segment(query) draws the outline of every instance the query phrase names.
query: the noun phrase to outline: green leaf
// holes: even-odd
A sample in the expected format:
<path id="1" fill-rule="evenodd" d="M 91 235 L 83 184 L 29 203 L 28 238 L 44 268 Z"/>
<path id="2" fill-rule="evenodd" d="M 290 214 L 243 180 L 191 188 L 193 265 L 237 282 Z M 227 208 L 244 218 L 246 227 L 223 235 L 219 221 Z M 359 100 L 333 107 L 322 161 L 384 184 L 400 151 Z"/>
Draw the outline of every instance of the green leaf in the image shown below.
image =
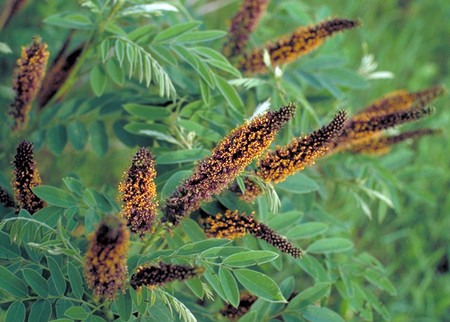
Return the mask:
<path id="1" fill-rule="evenodd" d="M 199 253 L 210 248 L 222 246 L 227 244 L 231 241 L 227 239 L 206 239 L 208 240 L 204 240 L 197 242 L 187 244 L 178 249 L 177 254 L 180 255 L 187 255 Z"/>
<path id="2" fill-rule="evenodd" d="M 60 155 L 64 149 L 65 146 L 67 142 L 67 137 L 66 128 L 62 125 L 58 124 L 47 131 L 47 137 L 48 145 L 53 154 L 58 155 Z"/>
<path id="3" fill-rule="evenodd" d="M 176 44 L 183 43 L 193 44 L 195 43 L 211 41 L 217 39 L 224 37 L 227 33 L 225 31 L 217 30 L 207 30 L 205 31 L 195 31 L 186 33 L 180 36 L 176 39 Z"/>
<path id="4" fill-rule="evenodd" d="M 57 294 L 61 296 L 64 295 L 66 288 L 66 282 L 63 275 L 60 267 L 54 258 L 46 255 L 48 267 L 50 271 L 51 275 L 51 280 L 53 283 Z"/>
<path id="5" fill-rule="evenodd" d="M 207 272 L 203 274 L 203 275 L 211 286 L 216 292 L 224 301 L 228 301 L 222 286 L 218 277 L 216 273 L 212 271 L 207 271 Z"/>
<path id="6" fill-rule="evenodd" d="M 283 296 L 281 291 L 276 283 L 270 278 L 266 275 L 262 273 L 247 269 L 235 269 L 234 273 L 239 282 L 248 290 L 255 295 L 261 298 L 270 302 L 280 302 L 287 303 L 286 299 Z"/>
<path id="7" fill-rule="evenodd" d="M 222 246 L 220 247 L 213 247 L 208 249 L 203 252 L 202 251 L 201 257 L 206 258 L 215 258 L 220 257 L 225 258 L 229 256 L 237 253 L 241 253 L 249 251 L 249 249 L 248 248 L 233 246 Z"/>
<path id="8" fill-rule="evenodd" d="M 195 55 L 185 48 L 181 46 L 173 46 L 173 49 L 177 52 L 178 56 L 189 64 L 193 68 L 199 73 L 202 78 L 211 88 L 215 87 L 214 83 L 213 74 L 209 67 L 203 62 Z"/>
<path id="9" fill-rule="evenodd" d="M 142 118 L 146 120 L 164 120 L 170 117 L 171 113 L 169 109 L 165 107 L 161 107 L 145 105 L 141 104 L 129 103 L 123 105 L 124 109 L 132 115 Z"/>
<path id="10" fill-rule="evenodd" d="M 276 185 L 276 187 L 289 192 L 297 194 L 309 193 L 315 191 L 319 190 L 319 187 L 316 182 L 305 175 L 300 173 L 290 176 L 284 181 Z"/>
<path id="11" fill-rule="evenodd" d="M 216 85 L 217 85 L 219 90 L 231 107 L 241 114 L 244 113 L 244 105 L 240 97 L 235 88 L 228 83 L 225 79 L 217 75 L 215 75 Z"/>
<path id="12" fill-rule="evenodd" d="M 43 20 L 46 24 L 59 27 L 70 29 L 76 29 L 87 30 L 92 27 L 92 22 L 89 17 L 81 13 L 65 12 L 62 12 L 55 14 L 48 17 Z"/>
<path id="13" fill-rule="evenodd" d="M 366 269 L 364 273 L 364 278 L 372 284 L 377 287 L 388 292 L 389 292 L 390 295 L 395 296 L 397 295 L 397 291 L 395 287 L 389 279 L 385 276 L 379 272 L 373 269 Z"/>
<path id="14" fill-rule="evenodd" d="M 118 59 L 120 66 L 122 67 L 125 55 L 125 46 L 124 42 L 123 42 L 118 39 L 117 39 L 115 43 L 115 53 Z"/>
<path id="15" fill-rule="evenodd" d="M 302 224 L 295 227 L 294 227 L 286 233 L 286 237 L 290 240 L 295 240 L 314 237 L 323 233 L 328 230 L 328 224 L 321 222 L 307 222 L 309 223 Z"/>
<path id="16" fill-rule="evenodd" d="M 327 238 L 316 241 L 309 246 L 306 251 L 310 253 L 323 254 L 342 252 L 347 251 L 353 248 L 353 244 L 350 240 L 343 238 Z"/>
<path id="17" fill-rule="evenodd" d="M 26 268 L 22 270 L 25 281 L 28 283 L 38 296 L 45 298 L 48 296 L 48 291 L 46 282 L 47 282 L 38 272 L 32 269 Z"/>
<path id="18" fill-rule="evenodd" d="M 33 192 L 40 198 L 52 205 L 60 207 L 68 208 L 77 204 L 71 195 L 64 191 L 55 187 L 42 185 L 32 188 Z"/>
<path id="19" fill-rule="evenodd" d="M 329 283 L 319 283 L 304 290 L 293 298 L 290 301 L 287 307 L 287 311 L 291 311 L 296 312 L 302 309 L 311 304 L 315 303 L 325 296 L 330 293 L 330 287 L 331 287 Z"/>
<path id="20" fill-rule="evenodd" d="M 3 266 L 0 266 L 0 289 L 5 291 L 18 298 L 23 298 L 28 295 L 28 291 L 25 283 L 20 279 Z"/>
<path id="21" fill-rule="evenodd" d="M 10 239 L 9 235 L 4 232 L 0 231 L 0 258 L 10 260 L 15 258 L 20 257 L 21 253 L 20 248 L 15 244 L 11 243 L 11 239 Z"/>
<path id="22" fill-rule="evenodd" d="M 198 136 L 205 140 L 211 141 L 215 143 L 223 138 L 222 137 L 222 136 L 213 130 L 198 123 L 194 121 L 182 119 L 179 119 L 177 122 L 180 126 L 189 131 L 195 132 Z"/>
<path id="23" fill-rule="evenodd" d="M 196 296 L 200 299 L 203 299 L 205 291 L 202 283 L 199 278 L 194 278 L 184 281 L 184 282 L 194 294 Z"/>
<path id="24" fill-rule="evenodd" d="M 64 183 L 70 191 L 79 196 L 81 196 L 83 195 L 84 187 L 83 183 L 79 180 L 73 177 L 66 177 L 62 179 Z"/>
<path id="25" fill-rule="evenodd" d="M 190 22 L 183 23 L 175 25 L 174 25 L 161 32 L 154 38 L 153 43 L 159 43 L 166 42 L 191 30 L 198 27 L 202 23 L 199 21 L 192 21 Z"/>
<path id="26" fill-rule="evenodd" d="M 33 322 L 48 322 L 52 312 L 52 308 L 50 302 L 47 300 L 37 300 L 32 306 L 29 315 L 32 319 Z"/>
<path id="27" fill-rule="evenodd" d="M 64 298 L 62 298 L 57 300 L 55 305 L 56 315 L 57 318 L 63 318 L 66 310 L 71 307 L 74 306 L 74 303 Z"/>
<path id="28" fill-rule="evenodd" d="M 106 71 L 108 75 L 113 81 L 115 83 L 120 86 L 124 86 L 123 85 L 125 81 L 125 73 L 123 69 L 121 67 L 119 61 L 114 59 L 110 59 L 106 64 Z"/>
<path id="29" fill-rule="evenodd" d="M 224 260 L 221 264 L 233 267 L 243 267 L 255 265 L 258 265 L 269 262 L 280 256 L 276 253 L 271 251 L 249 251 L 239 253 L 231 255 Z"/>
<path id="30" fill-rule="evenodd" d="M 132 311 L 132 301 L 131 297 L 129 293 L 124 294 L 120 293 L 117 297 L 117 298 L 115 302 L 119 315 L 123 322 L 124 321 L 128 321 L 131 315 Z"/>
<path id="31" fill-rule="evenodd" d="M 96 96 L 98 97 L 102 95 L 106 87 L 106 77 L 104 73 L 100 67 L 98 66 L 94 66 L 91 70 L 89 75 L 90 77 L 90 84 L 93 91 Z"/>
<path id="32" fill-rule="evenodd" d="M 289 228 L 294 226 L 297 222 L 301 220 L 304 214 L 302 212 L 298 211 L 289 211 L 284 213 L 280 213 L 275 216 L 271 216 L 269 220 L 268 224 L 270 228 L 276 231 L 281 231 L 289 229 Z"/>
<path id="33" fill-rule="evenodd" d="M 64 314 L 66 316 L 72 319 L 77 320 L 83 321 L 88 318 L 90 314 L 82 307 L 78 306 L 74 307 L 71 307 L 66 310 Z"/>
<path id="34" fill-rule="evenodd" d="M 236 280 L 231 272 L 227 269 L 223 267 L 220 267 L 218 273 L 219 279 L 220 281 L 226 297 L 229 303 L 233 305 L 234 307 L 238 307 L 240 300 L 240 295 L 238 286 Z"/>
<path id="35" fill-rule="evenodd" d="M 76 120 L 67 125 L 67 130 L 68 138 L 75 150 L 82 151 L 87 141 L 88 137 L 88 133 L 86 128 L 83 122 Z"/>
<path id="36" fill-rule="evenodd" d="M 6 315 L 5 322 L 22 322 L 25 320 L 26 312 L 25 305 L 21 302 L 13 302 L 8 308 Z"/>
<path id="37" fill-rule="evenodd" d="M 68 276 L 72 291 L 76 298 L 81 299 L 84 292 L 83 281 L 80 272 L 76 266 L 71 262 L 68 262 L 67 266 L 67 270 Z"/>
<path id="38" fill-rule="evenodd" d="M 313 305 L 309 305 L 306 309 L 303 315 L 304 318 L 311 322 L 345 322 L 343 318 L 335 312 L 325 307 L 321 307 Z"/>
<path id="39" fill-rule="evenodd" d="M 191 149 L 187 150 L 178 150 L 170 152 L 171 153 L 162 154 L 155 159 L 156 164 L 161 165 L 169 164 L 173 164 L 196 161 L 210 155 L 210 151 L 203 149 Z"/>
<path id="40" fill-rule="evenodd" d="M 161 191 L 161 200 L 165 200 L 167 198 L 173 193 L 177 186 L 181 184 L 182 181 L 190 176 L 192 172 L 191 170 L 182 170 L 184 171 L 179 171 L 173 174 L 166 182 Z"/>
<path id="41" fill-rule="evenodd" d="M 90 141 L 93 148 L 95 154 L 100 157 L 103 157 L 106 153 L 108 149 L 108 140 L 106 131 L 104 123 L 101 121 L 95 121 L 90 127 L 89 134 L 90 132 Z"/>

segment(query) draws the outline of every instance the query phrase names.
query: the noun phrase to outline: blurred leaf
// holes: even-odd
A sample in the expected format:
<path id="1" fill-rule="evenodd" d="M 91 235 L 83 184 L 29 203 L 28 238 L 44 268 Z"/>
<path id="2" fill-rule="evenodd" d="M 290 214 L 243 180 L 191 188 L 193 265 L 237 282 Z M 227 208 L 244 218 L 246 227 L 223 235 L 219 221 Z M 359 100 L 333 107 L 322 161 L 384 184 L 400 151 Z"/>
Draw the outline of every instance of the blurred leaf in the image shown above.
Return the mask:
<path id="1" fill-rule="evenodd" d="M 162 154 L 155 159 L 156 164 L 160 165 L 167 164 L 173 164 L 196 161 L 210 155 L 210 151 L 203 149 L 192 149 L 188 150 L 178 150 L 170 152 L 171 153 Z"/>
<path id="2" fill-rule="evenodd" d="M 21 253 L 20 249 L 16 244 L 12 243 L 11 242 L 9 235 L 4 232 L 0 231 L 0 258 L 4 259 L 8 259 L 10 260 L 15 258 L 20 257 Z"/>
<path id="3" fill-rule="evenodd" d="M 169 109 L 165 107 L 160 107 L 138 104 L 133 103 L 123 104 L 124 109 L 131 114 L 138 117 L 142 118 L 146 120 L 163 120 L 169 117 L 171 113 Z"/>
<path id="4" fill-rule="evenodd" d="M 26 286 L 24 282 L 13 274 L 9 270 L 2 266 L 0 266 L 0 289 L 5 291 L 18 298 L 23 298 L 28 295 L 28 291 Z"/>
<path id="5" fill-rule="evenodd" d="M 286 233 L 286 237 L 290 240 L 293 240 L 309 238 L 319 235 L 325 232 L 328 228 L 328 224 L 321 222 L 307 222 L 309 223 L 302 224 L 292 228 Z"/>
<path id="6" fill-rule="evenodd" d="M 87 30 L 92 27 L 92 22 L 89 17 L 82 13 L 76 13 L 72 12 L 61 12 L 50 16 L 44 19 L 43 22 L 50 25 L 70 29 L 74 29 Z"/>
<path id="7" fill-rule="evenodd" d="M 8 308 L 6 315 L 5 322 L 21 322 L 25 321 L 26 312 L 25 305 L 21 302 L 13 302 Z"/>
<path id="8" fill-rule="evenodd" d="M 174 25 L 166 29 L 161 32 L 154 38 L 153 43 L 159 43 L 166 42 L 191 30 L 195 28 L 196 28 L 202 24 L 202 22 L 198 21 L 193 21 L 184 23 Z"/>
<path id="9" fill-rule="evenodd" d="M 50 256 L 46 256 L 47 260 L 47 262 L 51 275 L 50 279 L 51 279 L 56 290 L 57 294 L 61 296 L 64 295 L 66 288 L 66 282 L 61 270 L 60 266 L 54 258 Z"/>
<path id="10" fill-rule="evenodd" d="M 84 291 L 83 282 L 80 272 L 76 266 L 71 262 L 67 262 L 67 273 L 71 287 L 72 291 L 76 298 L 81 299 L 83 295 Z"/>
<path id="11" fill-rule="evenodd" d="M 167 198 L 175 191 L 176 187 L 182 183 L 182 181 L 190 176 L 192 172 L 191 170 L 182 170 L 184 171 L 179 171 L 173 174 L 166 182 L 161 191 L 161 200 L 165 200 Z"/>
<path id="12" fill-rule="evenodd" d="M 72 319 L 77 320 L 84 321 L 89 315 L 89 313 L 82 307 L 78 306 L 74 306 L 67 309 L 64 314 L 68 317 Z"/>
<path id="13" fill-rule="evenodd" d="M 214 247 L 222 246 L 227 244 L 231 241 L 227 239 L 208 239 L 201 241 L 187 244 L 181 247 L 177 252 L 178 255 L 186 255 L 199 253 L 207 249 Z"/>
<path id="14" fill-rule="evenodd" d="M 244 112 L 244 105 L 239 95 L 233 86 L 232 86 L 223 78 L 219 76 L 215 75 L 215 80 L 219 90 L 222 94 L 230 106 L 235 109 L 238 113 L 243 114 Z"/>
<path id="15" fill-rule="evenodd" d="M 255 295 L 270 302 L 282 302 L 286 303 L 286 300 L 283 296 L 280 289 L 274 281 L 266 275 L 262 273 L 247 269 L 237 269 L 233 271 L 233 272 L 240 283 L 248 290 Z"/>
<path id="16" fill-rule="evenodd" d="M 104 123 L 100 121 L 95 121 L 97 122 L 92 123 L 89 130 L 90 136 L 90 141 L 93 149 L 96 155 L 100 157 L 103 157 L 106 153 L 108 149 L 108 140 Z"/>
<path id="17" fill-rule="evenodd" d="M 120 318 L 124 321 L 128 321 L 131 315 L 132 311 L 132 301 L 131 297 L 129 293 L 123 294 L 122 293 L 117 296 L 115 302 Z"/>
<path id="18" fill-rule="evenodd" d="M 315 303 L 325 296 L 330 293 L 331 283 L 318 283 L 313 286 L 306 289 L 301 292 L 291 299 L 287 307 L 287 311 L 297 312 L 307 306 Z"/>
<path id="19" fill-rule="evenodd" d="M 204 289 L 201 280 L 197 278 L 192 278 L 194 279 L 189 279 L 185 281 L 184 282 L 195 295 L 196 296 L 200 299 L 203 299 L 204 295 Z"/>
<path id="20" fill-rule="evenodd" d="M 37 301 L 33 303 L 29 316 L 32 317 L 33 322 L 35 321 L 38 322 L 48 322 L 52 312 L 52 308 L 50 302 L 47 300 L 37 300 Z"/>
<path id="21" fill-rule="evenodd" d="M 84 186 L 82 182 L 77 179 L 73 177 L 66 177 L 62 179 L 67 188 L 75 194 L 79 196 L 82 196 L 83 194 Z"/>
<path id="22" fill-rule="evenodd" d="M 51 128 L 47 131 L 47 137 L 48 145 L 51 151 L 56 155 L 60 155 L 64 149 L 65 146 L 67 142 L 67 137 L 66 128 L 62 125 L 59 124 Z"/>
<path id="23" fill-rule="evenodd" d="M 327 308 L 323 307 L 319 307 L 314 305 L 311 305 L 306 308 L 306 310 L 303 315 L 308 321 L 313 322 L 344 322 L 344 319 L 335 312 Z"/>
<path id="24" fill-rule="evenodd" d="M 231 255 L 224 260 L 221 264 L 233 267 L 243 267 L 255 265 L 258 265 L 269 262 L 275 259 L 279 256 L 277 253 L 270 251 L 248 251 L 246 252 L 242 252 L 235 254 Z"/>
<path id="25" fill-rule="evenodd" d="M 108 75 L 114 82 L 115 83 L 120 86 L 123 86 L 125 81 L 125 75 L 124 71 L 120 66 L 119 62 L 114 59 L 110 59 L 106 64 L 106 71 Z"/>
<path id="26" fill-rule="evenodd" d="M 316 241 L 309 246 L 306 251 L 310 253 L 323 254 L 342 252 L 347 251 L 353 248 L 353 244 L 350 240 L 343 238 L 327 238 Z"/>
<path id="27" fill-rule="evenodd" d="M 176 40 L 177 44 L 181 43 L 185 43 L 190 44 L 201 42 L 205 42 L 213 40 L 224 37 L 227 33 L 225 31 L 217 30 L 208 30 L 204 31 L 196 31 L 185 33 L 177 38 Z"/>
<path id="28" fill-rule="evenodd" d="M 90 79 L 90 84 L 93 91 L 96 96 L 98 97 L 102 95 L 106 87 L 106 77 L 105 75 L 99 66 L 94 66 L 91 70 L 89 75 Z"/>
<path id="29" fill-rule="evenodd" d="M 32 188 L 33 192 L 41 199 L 42 199 L 50 204 L 54 205 L 59 207 L 68 208 L 75 205 L 76 203 L 72 196 L 66 192 L 62 190 L 51 186 L 42 185 Z"/>
<path id="30" fill-rule="evenodd" d="M 46 298 L 49 294 L 48 295 L 48 290 L 46 286 L 46 281 L 39 273 L 32 269 L 26 268 L 22 270 L 25 281 L 30 285 L 30 286 L 37 295 L 43 298 Z"/>
<path id="31" fill-rule="evenodd" d="M 88 133 L 84 123 L 83 123 L 79 121 L 72 121 L 74 122 L 70 122 L 67 126 L 67 130 L 68 138 L 74 148 L 79 151 L 83 150 L 88 138 Z"/>
<path id="32" fill-rule="evenodd" d="M 227 269 L 223 267 L 220 267 L 218 273 L 219 279 L 220 281 L 226 297 L 227 298 L 229 303 L 233 305 L 234 307 L 238 307 L 239 303 L 240 297 L 238 286 L 236 281 L 232 273 Z"/>
<path id="33" fill-rule="evenodd" d="M 308 193 L 319 190 L 319 187 L 316 182 L 305 175 L 298 172 L 297 174 L 290 176 L 284 181 L 276 185 L 276 187 L 287 191 L 293 193 L 300 194 L 304 193 Z"/>

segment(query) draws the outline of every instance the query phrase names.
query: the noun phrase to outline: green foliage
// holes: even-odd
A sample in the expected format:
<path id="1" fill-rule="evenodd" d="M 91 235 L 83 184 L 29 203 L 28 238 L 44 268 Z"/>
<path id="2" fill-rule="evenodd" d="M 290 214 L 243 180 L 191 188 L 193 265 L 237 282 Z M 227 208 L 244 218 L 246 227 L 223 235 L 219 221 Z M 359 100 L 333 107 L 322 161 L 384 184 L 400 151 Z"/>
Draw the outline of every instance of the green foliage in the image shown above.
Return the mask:
<path id="1" fill-rule="evenodd" d="M 448 44 L 442 39 L 448 32 L 444 22 L 450 6 L 442 1 L 349 2 L 273 1 L 250 40 L 249 47 L 256 47 L 298 27 L 336 15 L 362 19 L 363 28 L 329 39 L 322 47 L 294 62 L 271 70 L 265 75 L 242 75 L 234 61 L 220 54 L 228 32 L 227 24 L 238 8 L 239 0 L 219 6 L 219 1 L 184 1 L 164 2 L 83 0 L 75 2 L 31 2 L 1 29 L 0 56 L 3 72 L 0 76 L 0 98 L 4 117 L 0 119 L 0 186 L 10 192 L 11 164 L 18 140 L 32 141 L 43 184 L 33 188 L 33 193 L 46 202 L 46 206 L 32 215 L 25 209 L 0 208 L 0 321 L 226 321 L 219 311 L 228 303 L 238 308 L 241 293 L 249 292 L 259 298 L 238 321 L 412 321 L 449 321 L 450 283 L 448 270 L 450 218 L 448 150 L 448 133 L 411 144 L 402 144 L 385 156 L 366 156 L 343 153 L 332 155 L 277 185 L 261 184 L 265 194 L 250 204 L 239 199 L 234 188 L 216 197 L 170 232 L 158 222 L 156 231 L 141 239 L 132 236 L 127 265 L 130 275 L 141 265 L 161 262 L 202 267 L 205 271 L 196 278 L 155 288 L 127 289 L 112 301 L 97 300 L 85 283 L 83 267 L 88 238 L 105 215 L 120 213 L 117 186 L 138 146 L 148 146 L 156 160 L 158 199 L 161 205 L 222 137 L 264 108 L 267 102 L 275 108 L 293 101 L 299 105 L 295 119 L 278 135 L 276 143 L 284 146 L 293 137 L 319 128 L 343 105 L 353 114 L 372 100 L 396 89 L 418 90 L 439 83 L 448 83 Z M 11 120 L 7 114 L 11 100 L 11 77 L 20 50 L 37 32 L 49 46 L 52 61 L 67 39 L 67 54 L 79 47 L 83 50 L 51 100 L 40 108 L 35 101 L 26 130 L 11 133 Z M 255 212 L 255 218 L 303 249 L 306 255 L 297 260 L 250 236 L 237 239 L 206 238 L 199 220 L 204 214 L 214 215 L 226 209 Z M 437 115 L 424 122 L 434 128 L 448 128 L 450 118 L 443 99 L 436 102 Z M 372 54 L 382 70 L 392 71 L 396 78 L 379 79 L 390 75 L 377 73 Z M 236 186 L 244 191 L 244 179 L 253 175 L 249 170 L 237 179 Z"/>

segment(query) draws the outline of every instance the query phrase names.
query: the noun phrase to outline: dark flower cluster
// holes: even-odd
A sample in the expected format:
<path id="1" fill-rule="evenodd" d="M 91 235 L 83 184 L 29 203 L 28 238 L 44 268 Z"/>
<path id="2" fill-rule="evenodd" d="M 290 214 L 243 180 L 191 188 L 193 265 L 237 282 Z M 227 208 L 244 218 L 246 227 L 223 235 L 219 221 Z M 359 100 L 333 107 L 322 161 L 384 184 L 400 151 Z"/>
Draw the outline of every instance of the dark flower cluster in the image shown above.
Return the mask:
<path id="1" fill-rule="evenodd" d="M 350 150 L 362 152 L 367 151 L 372 151 L 378 138 L 382 137 L 379 144 L 394 144 L 403 141 L 408 138 L 414 138 L 426 135 L 428 130 L 418 132 L 418 135 L 410 134 L 389 139 L 383 134 L 384 130 L 406 123 L 420 119 L 433 113 L 434 109 L 426 105 L 437 97 L 443 94 L 445 90 L 440 86 L 436 86 L 418 92 L 410 93 L 403 90 L 392 93 L 372 103 L 357 114 L 347 123 L 341 135 L 332 148 L 334 152 L 345 150 Z M 367 143 L 367 149 L 363 148 L 365 143 Z M 381 149 L 380 152 L 386 149 Z"/>
<path id="2" fill-rule="evenodd" d="M 268 148 L 281 128 L 293 115 L 296 107 L 292 104 L 284 107 L 277 111 L 269 111 L 260 116 L 258 116 L 241 126 L 235 129 L 227 136 L 218 143 L 210 156 L 200 162 L 192 175 L 178 187 L 174 193 L 166 200 L 166 204 L 163 210 L 165 214 L 163 221 L 168 221 L 176 225 L 183 218 L 200 207 L 201 202 L 209 200 L 213 196 L 218 194 L 224 190 L 236 177 L 241 172 L 256 158 L 260 156 L 264 150 Z"/>
<path id="3" fill-rule="evenodd" d="M 284 36 L 272 43 L 268 43 L 262 48 L 257 48 L 250 52 L 244 54 L 239 64 L 239 68 L 249 74 L 263 73 L 267 71 L 267 67 L 264 61 L 264 51 L 268 52 L 272 66 L 276 66 L 293 62 L 293 61 L 319 47 L 324 41 L 335 33 L 354 28 L 360 24 L 354 20 L 336 18 L 331 20 L 324 21 L 316 25 L 298 28 L 292 34 Z"/>
<path id="4" fill-rule="evenodd" d="M 230 321 L 236 321 L 241 317 L 248 312 L 253 304 L 257 299 L 258 298 L 249 293 L 243 293 L 240 295 L 240 299 L 239 306 L 235 307 L 230 304 L 226 304 L 221 310 L 220 313 Z"/>
<path id="5" fill-rule="evenodd" d="M 341 110 L 333 119 L 330 123 L 306 136 L 298 138 L 294 138 L 288 145 L 281 147 L 277 147 L 275 151 L 270 151 L 259 160 L 255 174 L 267 183 L 278 183 L 285 180 L 289 176 L 304 169 L 306 166 L 313 165 L 316 160 L 326 154 L 330 149 L 330 144 L 334 142 L 341 135 L 344 125 L 347 120 L 347 115 L 345 110 Z M 246 178 L 245 183 L 245 190 L 241 197 L 247 201 L 252 201 L 264 191 L 252 180 Z"/>
<path id="6" fill-rule="evenodd" d="M 232 239 L 244 236 L 247 232 L 257 238 L 263 240 L 285 253 L 289 254 L 296 258 L 301 257 L 303 253 L 301 249 L 296 247 L 285 238 L 279 235 L 266 225 L 255 220 L 253 215 L 249 215 L 241 214 L 237 211 L 228 210 L 223 214 L 218 214 L 213 217 L 208 217 L 201 220 L 202 223 L 205 228 L 205 234 L 211 238 L 227 238 Z"/>
<path id="7" fill-rule="evenodd" d="M 115 298 L 119 290 L 124 290 L 127 276 L 127 256 L 129 245 L 129 233 L 125 225 L 120 218 L 112 216 L 108 216 L 101 221 L 96 231 L 89 236 L 89 245 L 85 257 L 84 274 L 88 285 L 94 292 L 94 294 L 102 299 L 111 300 Z"/>
<path id="8" fill-rule="evenodd" d="M 247 44 L 250 35 L 256 28 L 262 16 L 267 8 L 268 0 L 244 0 L 241 5 L 240 9 L 232 19 L 229 31 L 229 38 L 223 49 L 224 56 L 230 57 L 240 55 Z"/>
<path id="9" fill-rule="evenodd" d="M 1 187 L 0 188 L 0 203 L 6 208 L 12 208 L 16 207 L 16 205 L 13 199 L 9 193 Z"/>
<path id="10" fill-rule="evenodd" d="M 45 75 L 45 70 L 49 54 L 46 44 L 41 41 L 40 37 L 35 36 L 32 43 L 27 47 L 22 48 L 21 58 L 17 62 L 17 67 L 15 71 L 13 87 L 15 94 L 14 102 L 12 103 L 10 113 L 13 117 L 15 122 L 14 129 L 16 130 L 25 126 L 28 118 L 28 114 L 31 108 L 32 103 L 40 88 Z"/>
<path id="11" fill-rule="evenodd" d="M 190 267 L 182 265 L 168 264 L 161 262 L 157 266 L 151 265 L 146 266 L 142 266 L 138 268 L 136 273 L 131 276 L 130 282 L 131 286 L 135 289 L 145 286 L 152 288 L 163 285 L 176 280 L 181 281 L 195 277 L 202 273 L 204 269 L 197 267 Z"/>
<path id="12" fill-rule="evenodd" d="M 41 109 L 50 101 L 60 88 L 65 82 L 76 63 L 83 49 L 83 46 L 79 46 L 69 53 L 67 53 L 68 48 L 70 43 L 71 37 L 68 37 L 66 41 L 57 55 L 45 76 L 43 83 L 44 85 L 39 92 L 38 96 L 39 106 Z"/>
<path id="13" fill-rule="evenodd" d="M 132 232 L 140 234 L 142 236 L 147 233 L 153 231 L 153 226 L 157 213 L 158 203 L 156 199 L 156 187 L 154 180 L 156 177 L 155 163 L 149 150 L 143 147 L 141 147 L 133 158 L 131 166 L 128 171 L 124 174 L 124 179 L 119 185 L 118 189 L 121 194 L 121 198 L 123 202 L 122 209 L 122 216 L 127 219 L 127 224 L 130 228 Z"/>
<path id="14" fill-rule="evenodd" d="M 33 148 L 33 144 L 27 141 L 23 141 L 18 145 L 13 163 L 15 168 L 14 173 L 14 180 L 12 184 L 17 204 L 20 209 L 26 209 L 31 215 L 44 207 L 44 202 L 33 193 L 32 189 L 42 183 L 39 172 L 34 161 Z"/>

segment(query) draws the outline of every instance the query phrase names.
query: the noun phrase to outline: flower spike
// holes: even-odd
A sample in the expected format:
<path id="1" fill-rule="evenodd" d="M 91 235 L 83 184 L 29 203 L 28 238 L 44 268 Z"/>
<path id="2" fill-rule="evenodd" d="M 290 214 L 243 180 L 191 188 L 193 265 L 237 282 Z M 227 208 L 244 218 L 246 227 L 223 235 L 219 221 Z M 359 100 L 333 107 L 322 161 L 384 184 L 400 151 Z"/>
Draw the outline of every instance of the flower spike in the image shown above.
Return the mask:
<path id="1" fill-rule="evenodd" d="M 116 296 L 119 290 L 124 290 L 127 276 L 127 254 L 129 246 L 129 233 L 125 225 L 120 218 L 113 216 L 108 216 L 101 221 L 96 231 L 89 236 L 89 246 L 85 258 L 84 273 L 88 286 L 93 290 L 95 295 L 105 300 L 113 300 Z"/>
<path id="2" fill-rule="evenodd" d="M 132 232 L 137 233 L 142 237 L 145 233 L 153 231 L 153 224 L 156 218 L 158 203 L 156 199 L 156 187 L 154 180 L 156 177 L 155 163 L 149 150 L 145 148 L 141 147 L 135 155 L 132 161 L 132 165 L 126 173 L 123 180 L 119 185 L 118 189 L 121 193 L 123 203 L 121 216 L 127 219 L 127 224 L 130 228 Z"/>
<path id="3" fill-rule="evenodd" d="M 176 280 L 181 281 L 198 276 L 199 274 L 203 272 L 203 268 L 199 267 L 191 267 L 180 265 L 176 265 L 168 264 L 161 262 L 157 266 L 151 265 L 146 266 L 142 266 L 138 268 L 136 273 L 131 276 L 130 285 L 135 289 L 145 286 L 152 288 L 154 288 Z"/>
<path id="4" fill-rule="evenodd" d="M 207 217 L 206 219 L 202 219 L 201 222 L 204 226 L 206 235 L 211 238 L 227 238 L 232 239 L 244 236 L 248 233 L 259 239 L 263 240 L 277 248 L 283 252 L 288 254 L 296 258 L 301 257 L 303 253 L 301 249 L 296 247 L 285 238 L 279 235 L 265 224 L 261 223 L 254 219 L 253 215 L 248 216 L 244 214 L 240 214 L 236 211 L 227 210 L 224 214 L 218 214 L 214 217 Z"/>
<path id="5" fill-rule="evenodd" d="M 393 145 L 403 142 L 410 139 L 417 139 L 424 136 L 434 135 L 438 135 L 442 132 L 441 130 L 431 129 L 419 129 L 415 130 L 406 132 L 396 135 L 392 136 L 388 136 L 376 137 L 353 144 L 351 144 L 348 148 L 351 152 L 358 153 L 375 154 L 379 154 L 377 155 L 388 153 Z"/>
<path id="6" fill-rule="evenodd" d="M 220 313 L 230 321 L 236 321 L 241 317 L 248 312 L 253 304 L 257 299 L 257 297 L 252 294 L 248 293 L 242 293 L 240 296 L 240 300 L 239 305 L 238 307 L 234 307 L 234 306 L 230 304 L 226 304 L 220 311 Z"/>
<path id="7" fill-rule="evenodd" d="M 219 142 L 212 152 L 212 155 L 200 161 L 191 177 L 184 181 L 166 201 L 166 204 L 163 210 L 165 214 L 162 221 L 169 221 L 175 225 L 183 218 L 200 207 L 201 202 L 209 200 L 213 196 L 218 194 L 224 190 L 237 176 L 241 172 L 256 158 L 260 156 L 264 150 L 268 148 L 281 128 L 293 115 L 295 110 L 295 106 L 291 104 L 283 107 L 279 110 L 274 112 L 270 111 L 254 118 L 243 125 L 235 129 L 227 136 Z"/>
<path id="8" fill-rule="evenodd" d="M 240 9 L 233 18 L 230 25 L 228 42 L 224 45 L 223 52 L 225 56 L 230 57 L 240 55 L 247 43 L 250 35 L 256 28 L 262 16 L 267 8 L 268 0 L 244 0 L 241 5 Z"/>
<path id="9" fill-rule="evenodd" d="M 15 99 L 11 106 L 11 110 L 9 114 L 13 116 L 15 124 L 13 130 L 17 130 L 25 126 L 28 119 L 28 114 L 31 108 L 34 99 L 40 88 L 45 75 L 45 70 L 49 54 L 46 44 L 42 42 L 40 37 L 35 36 L 32 43 L 27 48 L 23 47 L 22 50 L 21 57 L 17 62 L 17 67 L 15 72 L 13 88 L 15 92 Z"/>
<path id="10" fill-rule="evenodd" d="M 240 68 L 245 72 L 249 74 L 264 73 L 268 70 L 264 61 L 264 50 L 267 50 L 272 65 L 276 66 L 293 62 L 300 57 L 307 54 L 321 45 L 323 41 L 330 37 L 336 33 L 359 26 L 359 22 L 353 20 L 336 18 L 331 20 L 324 21 L 316 25 L 305 27 L 300 27 L 291 34 L 281 38 L 274 43 L 267 44 L 262 48 L 255 49 L 251 52 L 244 55 L 240 62 Z"/>
<path id="11" fill-rule="evenodd" d="M 23 141 L 18 145 L 15 157 L 13 163 L 15 167 L 14 175 L 15 175 L 12 185 L 14 189 L 15 198 L 20 209 L 26 209 L 31 215 L 44 207 L 44 202 L 32 192 L 32 188 L 36 187 L 42 183 L 38 169 L 37 169 L 33 154 L 33 144 L 27 141 Z"/>
<path id="12" fill-rule="evenodd" d="M 16 207 L 16 205 L 13 199 L 9 193 L 1 187 L 0 188 L 0 204 L 4 204 L 2 205 L 6 208 L 12 208 Z"/>

